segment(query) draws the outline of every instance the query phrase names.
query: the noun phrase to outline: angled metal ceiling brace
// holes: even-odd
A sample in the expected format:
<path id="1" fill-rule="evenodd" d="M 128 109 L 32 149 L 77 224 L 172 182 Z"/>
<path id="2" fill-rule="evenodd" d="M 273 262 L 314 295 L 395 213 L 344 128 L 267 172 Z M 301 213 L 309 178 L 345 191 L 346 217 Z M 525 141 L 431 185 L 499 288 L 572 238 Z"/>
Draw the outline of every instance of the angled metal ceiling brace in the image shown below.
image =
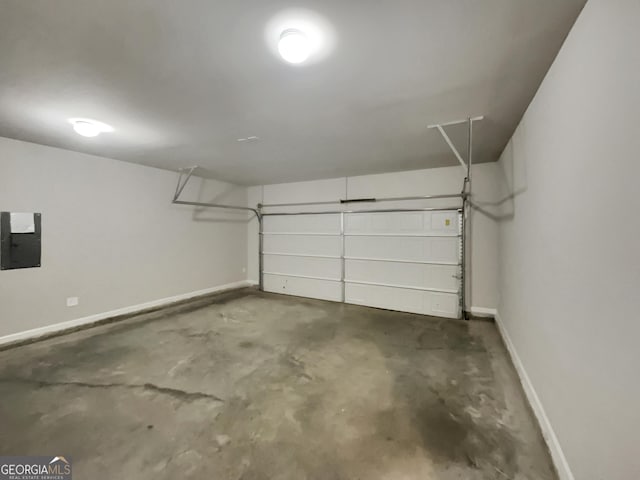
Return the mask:
<path id="1" fill-rule="evenodd" d="M 467 308 L 467 298 L 468 294 L 466 286 L 467 279 L 470 275 L 469 271 L 470 267 L 467 263 L 467 221 L 468 217 L 467 213 L 468 197 L 471 193 L 471 170 L 473 155 L 472 145 L 473 139 L 473 123 L 484 119 L 483 115 L 477 117 L 472 117 L 462 120 L 453 121 L 440 124 L 428 125 L 429 129 L 437 128 L 440 133 L 462 166 L 465 170 L 465 175 L 461 195 L 463 199 L 461 233 L 461 247 L 460 251 L 461 271 L 460 279 L 461 283 L 460 307 L 462 312 L 463 318 L 469 319 L 469 312 Z M 443 127 L 461 124 L 467 124 L 468 128 L 467 159 L 466 164 Z"/>
<path id="2" fill-rule="evenodd" d="M 466 165 L 460 154 L 452 142 L 450 138 L 441 125 L 436 125 L 435 127 L 437 128 L 451 149 L 463 168 L 466 168 Z"/>
<path id="3" fill-rule="evenodd" d="M 471 118 L 466 119 L 448 122 L 440 124 L 434 124 L 427 127 L 430 129 L 436 128 L 440 133 L 458 160 L 463 168 L 468 169 L 468 166 L 444 129 L 444 127 L 466 123 L 474 123 L 472 122 L 483 120 L 484 116 L 480 116 Z M 470 157 L 468 161 L 470 164 Z"/>
<path id="4" fill-rule="evenodd" d="M 188 168 L 179 170 L 179 175 L 174 196 L 173 201 L 176 201 L 179 197 L 187 183 L 191 177 L 193 173 L 199 166 L 193 166 Z M 181 183 L 183 175 L 186 170 L 188 170 L 188 173 L 183 183 Z"/>
<path id="5" fill-rule="evenodd" d="M 179 175 L 172 203 L 182 205 L 189 205 L 201 207 L 207 207 L 248 211 L 253 212 L 257 217 L 259 224 L 259 288 L 262 292 L 263 288 L 263 277 L 262 273 L 263 269 L 262 265 L 263 261 L 262 254 L 263 248 L 262 244 L 263 240 L 262 230 L 263 230 L 262 214 L 260 210 L 260 206 L 257 208 L 224 204 L 188 201 L 178 200 L 188 182 L 192 176 L 194 171 L 200 167 L 196 165 L 191 167 L 185 168 L 178 170 Z M 182 180 L 186 173 L 184 180 Z"/>
<path id="6" fill-rule="evenodd" d="M 249 211 L 255 213 L 258 218 L 261 218 L 261 214 L 258 209 L 244 206 L 239 206 L 224 204 L 187 201 L 179 200 L 179 198 L 189 180 L 192 176 L 195 170 L 199 168 L 199 166 L 193 166 L 191 167 L 185 168 L 178 170 L 179 175 L 174 196 L 172 202 L 173 204 L 190 205 L 204 207 L 209 207 L 227 209 L 231 209 Z M 181 180 L 186 173 L 184 181 Z"/>

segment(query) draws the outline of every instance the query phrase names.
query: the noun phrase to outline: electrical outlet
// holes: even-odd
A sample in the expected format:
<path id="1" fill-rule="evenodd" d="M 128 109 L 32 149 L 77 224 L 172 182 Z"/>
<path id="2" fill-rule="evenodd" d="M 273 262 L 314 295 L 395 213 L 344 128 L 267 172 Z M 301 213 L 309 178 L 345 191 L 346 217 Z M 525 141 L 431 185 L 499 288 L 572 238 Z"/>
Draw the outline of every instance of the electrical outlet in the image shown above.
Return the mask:
<path id="1" fill-rule="evenodd" d="M 242 273 L 246 273 L 246 267 L 243 267 L 242 269 Z"/>
<path id="2" fill-rule="evenodd" d="M 76 306 L 79 304 L 79 298 L 77 297 L 68 297 L 66 301 L 67 307 L 71 307 Z"/>

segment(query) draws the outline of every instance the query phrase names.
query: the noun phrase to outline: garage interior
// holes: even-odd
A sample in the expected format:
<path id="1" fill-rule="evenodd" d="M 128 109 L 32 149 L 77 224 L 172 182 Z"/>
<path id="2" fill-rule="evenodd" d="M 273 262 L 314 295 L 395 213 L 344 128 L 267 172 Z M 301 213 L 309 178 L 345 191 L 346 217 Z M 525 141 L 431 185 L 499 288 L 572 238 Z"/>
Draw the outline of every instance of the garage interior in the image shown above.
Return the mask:
<path id="1" fill-rule="evenodd" d="M 636 449 L 640 427 L 636 312 L 640 285 L 639 222 L 635 219 L 640 69 L 640 4 L 635 0 L 526 0 L 354 2 L 325 1 L 169 2 L 2 0 L 0 12 L 0 468 L 25 456 L 47 456 L 70 465 L 76 478 L 365 479 L 486 479 L 611 480 L 640 478 Z"/>

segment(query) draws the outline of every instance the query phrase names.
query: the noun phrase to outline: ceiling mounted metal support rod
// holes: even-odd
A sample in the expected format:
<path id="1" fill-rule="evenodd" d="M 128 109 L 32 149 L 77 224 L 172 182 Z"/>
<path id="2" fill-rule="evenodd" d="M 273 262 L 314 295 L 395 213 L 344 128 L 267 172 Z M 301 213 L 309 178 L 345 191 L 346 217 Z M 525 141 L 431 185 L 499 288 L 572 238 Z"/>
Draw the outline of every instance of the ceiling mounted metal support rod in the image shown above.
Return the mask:
<path id="1" fill-rule="evenodd" d="M 460 124 L 464 124 L 468 123 L 469 119 L 470 118 L 465 118 L 465 119 L 446 122 L 444 123 L 428 125 L 429 130 L 430 129 L 437 128 L 438 126 L 443 127 L 451 126 Z M 484 120 L 484 116 L 478 116 L 476 117 L 471 117 L 470 121 L 474 122 Z"/>
<path id="2" fill-rule="evenodd" d="M 388 197 L 376 198 L 339 200 L 331 201 L 307 202 L 288 203 L 268 204 L 262 204 L 262 208 L 273 207 L 305 206 L 316 205 L 324 205 L 341 204 L 357 202 L 367 203 L 372 202 L 410 201 L 415 200 L 427 200 L 438 199 L 459 198 L 463 197 L 461 193 L 457 193 L 453 194 L 428 195 L 418 196 L 394 197 Z"/>
<path id="3" fill-rule="evenodd" d="M 436 128 L 440 133 L 462 166 L 466 171 L 468 177 L 469 173 L 471 160 L 470 156 L 472 151 L 469 148 L 469 157 L 466 163 L 461 155 L 444 129 L 444 127 L 449 126 L 463 124 L 469 124 L 469 142 L 471 142 L 471 126 L 473 122 L 483 120 L 484 116 L 478 116 L 476 117 L 472 117 L 462 120 L 458 120 L 437 124 L 428 125 L 429 130 L 430 129 Z"/>
<path id="4" fill-rule="evenodd" d="M 264 291 L 264 280 L 263 276 L 264 268 L 264 225 L 262 213 L 262 205 L 258 203 L 257 208 L 259 213 L 257 218 L 258 220 L 258 286 L 260 291 Z"/>
<path id="5" fill-rule="evenodd" d="M 441 125 L 436 125 L 436 127 L 439 131 L 462 166 L 466 170 L 467 166 L 456 148 L 450 138 Z"/>
<path id="6" fill-rule="evenodd" d="M 461 267 L 460 286 L 461 290 L 460 301 L 461 312 L 462 316 L 465 320 L 469 320 L 469 313 L 467 309 L 467 298 L 468 294 L 467 283 L 467 279 L 470 278 L 470 265 L 467 264 L 467 242 L 471 240 L 466 238 L 469 234 L 467 225 L 468 219 L 468 207 L 469 209 L 468 197 L 471 193 L 471 170 L 473 155 L 473 151 L 472 147 L 473 141 L 473 119 L 469 118 L 467 121 L 468 134 L 467 153 L 468 162 L 462 190 L 463 198 L 463 202 L 461 226 L 461 250 L 460 255 Z"/>
<path id="7" fill-rule="evenodd" d="M 177 200 L 180 195 L 191 177 L 193 173 L 199 166 L 193 166 L 191 167 L 179 169 L 179 175 L 173 200 Z M 183 183 L 181 183 L 183 175 L 186 170 L 188 170 L 188 173 Z"/>
<path id="8" fill-rule="evenodd" d="M 335 214 L 370 213 L 404 212 L 415 212 L 438 211 L 449 211 L 451 210 L 462 211 L 462 206 L 450 206 L 448 207 L 415 208 L 376 209 L 348 210 L 315 211 L 300 212 L 262 213 L 262 216 L 281 216 L 304 215 L 314 215 Z"/>
<path id="9" fill-rule="evenodd" d="M 440 133 L 462 166 L 465 170 L 465 177 L 463 183 L 461 194 L 463 202 L 461 220 L 461 233 L 460 256 L 461 269 L 460 273 L 460 309 L 462 318 L 468 319 L 469 315 L 467 309 L 467 298 L 469 294 L 466 285 L 467 280 L 470 276 L 470 267 L 467 263 L 467 248 L 471 238 L 467 239 L 470 233 L 467 224 L 468 220 L 469 198 L 471 194 L 471 169 L 473 162 L 473 122 L 483 120 L 483 116 L 477 117 L 470 117 L 466 119 L 453 121 L 440 124 L 428 125 L 429 129 L 437 128 Z M 467 152 L 467 162 L 465 162 L 448 135 L 445 131 L 443 127 L 463 124 L 467 124 L 468 131 Z"/>
<path id="10" fill-rule="evenodd" d="M 469 117 L 468 122 L 468 132 L 467 159 L 468 157 L 467 165 L 468 193 L 472 192 L 471 191 L 471 170 L 473 159 L 473 119 Z"/>
<path id="11" fill-rule="evenodd" d="M 181 205 L 187 205 L 203 207 L 208 207 L 226 209 L 232 209 L 239 210 L 250 211 L 254 213 L 259 216 L 260 215 L 256 209 L 250 207 L 246 207 L 230 205 L 220 204 L 201 202 L 183 201 L 179 200 L 175 200 L 171 203 Z"/>
<path id="12" fill-rule="evenodd" d="M 258 209 L 249 207 L 205 202 L 198 202 L 178 200 L 179 197 L 196 169 L 200 167 L 194 166 L 186 169 L 179 170 L 179 175 L 175 193 L 172 203 L 180 205 L 187 205 L 203 207 L 249 211 L 253 212 L 261 220 L 261 214 Z M 189 170 L 184 181 L 181 180 L 186 170 Z"/>

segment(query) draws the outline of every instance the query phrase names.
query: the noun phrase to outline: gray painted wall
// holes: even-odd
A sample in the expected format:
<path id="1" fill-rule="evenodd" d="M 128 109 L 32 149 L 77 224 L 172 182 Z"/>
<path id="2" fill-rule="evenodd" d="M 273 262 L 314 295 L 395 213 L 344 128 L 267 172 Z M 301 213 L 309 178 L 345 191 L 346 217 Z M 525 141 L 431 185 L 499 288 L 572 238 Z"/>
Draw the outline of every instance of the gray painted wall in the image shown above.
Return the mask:
<path id="1" fill-rule="evenodd" d="M 640 325 L 637 318 L 640 287 L 640 262 L 637 181 L 640 171 L 640 135 L 638 117 L 640 110 L 640 3 L 636 0 L 589 0 L 500 161 L 505 192 L 499 231 L 500 264 L 498 313 L 538 396 L 576 480 L 626 480 L 640 478 L 640 409 L 640 384 L 638 380 Z"/>
<path id="2" fill-rule="evenodd" d="M 0 337 L 61 322 L 246 279 L 247 215 L 208 211 L 199 211 L 187 206 L 175 206 L 170 203 L 175 186 L 176 175 L 166 171 L 4 138 L 0 138 L 0 209 L 6 211 L 36 211 L 42 213 L 42 268 L 0 271 Z M 184 197 L 246 203 L 246 189 L 222 183 L 195 179 Z M 66 297 L 79 296 L 79 306 L 66 307 Z"/>

